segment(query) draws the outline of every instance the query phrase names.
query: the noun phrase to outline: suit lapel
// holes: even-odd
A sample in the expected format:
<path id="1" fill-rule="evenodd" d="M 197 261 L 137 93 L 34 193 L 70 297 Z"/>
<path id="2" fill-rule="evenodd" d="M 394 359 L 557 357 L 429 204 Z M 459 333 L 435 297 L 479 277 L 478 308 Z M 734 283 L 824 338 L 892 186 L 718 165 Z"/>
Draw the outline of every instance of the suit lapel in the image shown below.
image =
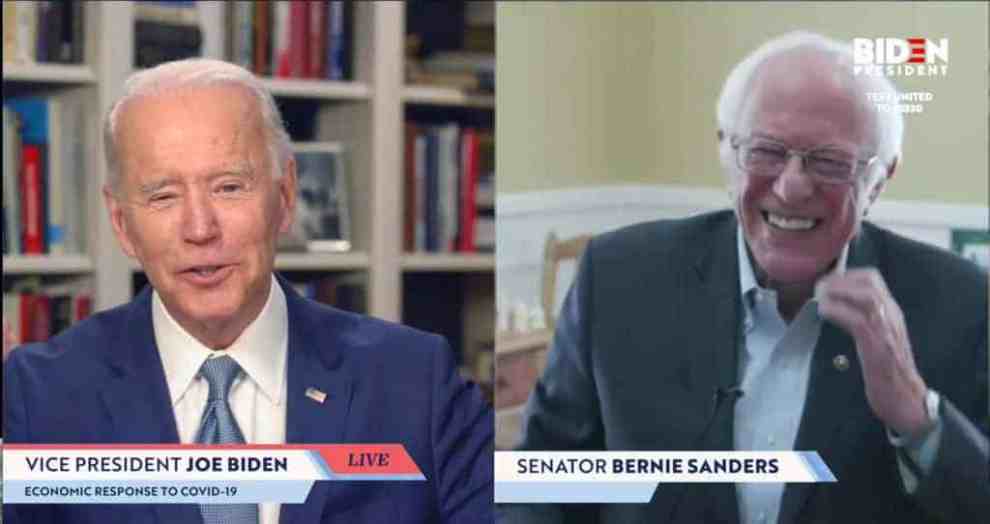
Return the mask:
<path id="1" fill-rule="evenodd" d="M 289 331 L 286 444 L 319 444 L 344 442 L 346 437 L 346 425 L 351 403 L 352 385 L 350 375 L 346 373 L 340 345 L 344 342 L 343 337 L 328 338 L 325 333 L 334 326 L 320 325 L 320 318 L 326 319 L 279 278 L 286 295 L 289 317 Z M 333 487 L 331 482 L 315 482 L 305 504 L 282 504 L 279 524 L 305 524 L 318 522 L 329 493 Z M 327 396 L 321 402 L 306 394 L 310 388 Z"/>
<path id="2" fill-rule="evenodd" d="M 145 444 L 158 443 L 180 443 L 165 375 L 154 338 L 151 316 L 151 293 L 148 287 L 132 302 L 124 331 L 111 346 L 108 364 L 111 370 L 111 378 L 101 393 L 109 420 L 108 424 L 110 440 L 116 443 Z M 160 523 L 180 522 L 197 523 L 202 522 L 198 506 L 186 504 L 159 504 L 152 507 Z"/>
<path id="3" fill-rule="evenodd" d="M 712 419 L 716 390 L 733 386 L 737 380 L 737 356 L 739 340 L 740 311 L 738 258 L 736 252 L 736 222 L 730 213 L 728 217 L 715 223 L 709 243 L 697 243 L 701 249 L 694 258 L 693 273 L 686 282 L 689 288 L 682 296 L 695 298 L 684 304 L 686 318 L 698 319 L 696 325 L 688 326 L 693 340 L 690 357 L 690 386 L 699 416 L 696 436 L 684 444 L 686 449 L 731 450 L 733 446 L 733 410 L 731 404 L 721 405 L 717 417 Z M 738 511 L 734 486 L 729 484 L 695 485 L 679 484 L 658 490 L 656 499 L 659 508 L 658 515 L 665 521 L 687 522 L 684 517 L 705 514 L 706 521 L 730 523 L 738 522 Z M 705 430 L 711 420 L 711 427 Z"/>
<path id="4" fill-rule="evenodd" d="M 825 321 L 812 358 L 807 395 L 799 429 L 794 446 L 795 450 L 817 451 L 841 483 L 839 468 L 844 462 L 839 460 L 842 443 L 836 438 L 842 425 L 850 420 L 850 406 L 857 396 L 863 396 L 864 386 L 861 369 L 854 342 L 850 336 L 831 322 Z M 797 522 L 802 508 L 819 485 L 812 483 L 792 483 L 786 485 L 781 502 L 779 522 L 788 524 Z M 865 233 L 857 236 L 851 246 L 847 267 L 878 266 L 878 259 L 873 244 Z M 847 367 L 836 365 L 837 359 L 849 362 Z"/>

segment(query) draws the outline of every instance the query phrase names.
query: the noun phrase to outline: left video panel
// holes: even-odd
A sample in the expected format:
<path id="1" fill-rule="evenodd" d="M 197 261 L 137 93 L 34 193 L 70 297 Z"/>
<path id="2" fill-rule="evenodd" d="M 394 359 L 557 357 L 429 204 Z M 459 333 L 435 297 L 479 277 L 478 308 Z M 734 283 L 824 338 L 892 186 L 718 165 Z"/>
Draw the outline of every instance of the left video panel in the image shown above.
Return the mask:
<path id="1" fill-rule="evenodd" d="M 8 522 L 278 522 L 281 517 L 310 521 L 382 522 L 401 516 L 423 521 L 486 522 L 493 521 L 494 173 L 494 5 L 486 4 L 291 2 L 13 2 L 4 6 L 4 170 L 4 520 Z"/>

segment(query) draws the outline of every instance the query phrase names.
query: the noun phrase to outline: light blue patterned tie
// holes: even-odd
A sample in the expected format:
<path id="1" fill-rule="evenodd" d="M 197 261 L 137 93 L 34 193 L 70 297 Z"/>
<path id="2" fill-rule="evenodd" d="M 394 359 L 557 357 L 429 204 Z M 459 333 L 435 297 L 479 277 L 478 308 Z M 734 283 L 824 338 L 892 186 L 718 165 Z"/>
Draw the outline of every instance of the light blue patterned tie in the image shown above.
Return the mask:
<path id="1" fill-rule="evenodd" d="M 206 379 L 209 385 L 209 394 L 196 439 L 197 444 L 233 444 L 245 442 L 243 435 L 235 420 L 227 398 L 230 387 L 241 370 L 240 366 L 231 358 L 225 355 L 220 357 L 207 359 L 200 369 L 200 375 Z M 254 504 L 204 504 L 200 506 L 204 524 L 259 524 L 258 506 Z"/>

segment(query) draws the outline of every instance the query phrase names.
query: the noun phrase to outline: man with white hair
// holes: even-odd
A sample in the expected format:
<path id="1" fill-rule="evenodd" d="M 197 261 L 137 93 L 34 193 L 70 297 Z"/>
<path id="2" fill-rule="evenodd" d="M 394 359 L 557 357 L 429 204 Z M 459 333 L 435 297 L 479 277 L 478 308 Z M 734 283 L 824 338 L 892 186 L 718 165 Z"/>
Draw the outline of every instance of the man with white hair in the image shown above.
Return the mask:
<path id="1" fill-rule="evenodd" d="M 636 225 L 593 238 L 583 256 L 578 275 L 562 307 L 546 369 L 529 399 L 520 450 L 817 450 L 839 481 L 820 484 L 661 484 L 650 503 L 585 506 L 500 506 L 500 522 L 829 523 L 841 522 L 962 523 L 990 521 L 990 491 L 986 427 L 987 393 L 987 274 L 975 265 L 947 252 L 906 239 L 862 220 L 900 164 L 903 120 L 897 113 L 882 113 L 869 102 L 868 93 L 895 91 L 889 80 L 854 76 L 850 47 L 819 35 L 799 31 L 777 38 L 748 55 L 728 76 L 718 106 L 718 150 L 734 202 L 734 210 Z"/>
<path id="2" fill-rule="evenodd" d="M 257 78 L 240 67 L 216 60 L 194 59 L 164 64 L 132 75 L 105 121 L 105 148 L 110 174 L 104 194 L 113 229 L 125 253 L 139 261 L 151 284 L 131 302 L 89 318 L 47 342 L 17 348 L 4 365 L 6 438 L 9 443 L 123 444 L 128 443 L 272 444 L 289 443 L 401 443 L 425 475 L 426 482 L 316 482 L 304 504 L 216 505 L 5 505 L 7 523 L 62 524 L 106 522 L 255 524 L 341 522 L 475 522 L 492 518 L 492 414 L 475 387 L 460 380 L 449 350 L 441 337 L 317 304 L 296 294 L 286 281 L 273 273 L 277 236 L 291 226 L 296 198 L 296 165 L 275 102 Z"/>

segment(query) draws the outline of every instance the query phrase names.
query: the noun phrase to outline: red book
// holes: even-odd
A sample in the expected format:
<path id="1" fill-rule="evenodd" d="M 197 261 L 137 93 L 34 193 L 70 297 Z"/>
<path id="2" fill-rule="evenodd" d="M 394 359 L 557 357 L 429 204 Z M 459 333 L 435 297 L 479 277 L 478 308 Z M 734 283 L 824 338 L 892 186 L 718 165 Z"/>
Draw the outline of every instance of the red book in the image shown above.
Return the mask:
<path id="1" fill-rule="evenodd" d="M 74 297 L 73 312 L 73 322 L 78 322 L 88 317 L 92 311 L 92 299 L 90 295 L 86 294 L 79 294 Z"/>
<path id="2" fill-rule="evenodd" d="M 271 74 L 269 66 L 269 58 L 271 51 L 270 34 L 271 36 L 270 6 L 268 0 L 258 0 L 254 5 L 254 58 L 253 62 L 255 75 L 265 76 Z"/>
<path id="3" fill-rule="evenodd" d="M 475 225 L 477 213 L 476 208 L 477 182 L 479 174 L 479 142 L 476 130 L 467 127 L 461 135 L 461 196 L 461 206 L 460 229 L 458 251 L 467 252 L 472 252 L 476 251 L 475 242 Z"/>
<path id="4" fill-rule="evenodd" d="M 309 69 L 308 61 L 309 57 L 310 30 L 309 23 L 309 5 L 305 0 L 291 0 L 289 8 L 289 20 L 288 77 L 301 78 L 307 76 Z"/>
<path id="5" fill-rule="evenodd" d="M 34 144 L 24 144 L 22 148 L 21 183 L 23 194 L 22 206 L 23 254 L 42 254 L 44 250 L 44 238 L 43 234 L 44 220 L 43 214 L 42 171 L 41 147 Z"/>
<path id="6" fill-rule="evenodd" d="M 310 78 L 324 78 L 326 73 L 326 31 L 327 25 L 325 20 L 326 14 L 326 3 L 321 0 L 309 0 L 309 38 L 310 38 L 308 50 L 309 57 L 307 62 L 309 67 L 307 76 Z"/>
<path id="7" fill-rule="evenodd" d="M 404 234 L 403 241 L 404 251 L 409 252 L 415 251 L 415 226 L 417 214 L 416 203 L 415 143 L 418 130 L 416 125 L 407 122 L 405 126 L 404 157 L 404 195 L 403 230 Z"/>
<path id="8" fill-rule="evenodd" d="M 48 340 L 51 334 L 52 316 L 50 296 L 43 294 L 34 295 L 32 326 L 32 340 L 40 342 Z"/>
<path id="9" fill-rule="evenodd" d="M 32 293 L 23 292 L 19 294 L 20 300 L 19 299 L 20 343 L 34 342 L 33 334 L 34 334 L 33 324 L 35 309 L 35 301 L 36 295 Z"/>
<path id="10" fill-rule="evenodd" d="M 291 23 L 294 2 L 274 0 L 272 4 L 271 17 L 271 37 L 272 76 L 278 78 L 289 78 L 292 72 L 290 55 L 292 38 Z"/>

